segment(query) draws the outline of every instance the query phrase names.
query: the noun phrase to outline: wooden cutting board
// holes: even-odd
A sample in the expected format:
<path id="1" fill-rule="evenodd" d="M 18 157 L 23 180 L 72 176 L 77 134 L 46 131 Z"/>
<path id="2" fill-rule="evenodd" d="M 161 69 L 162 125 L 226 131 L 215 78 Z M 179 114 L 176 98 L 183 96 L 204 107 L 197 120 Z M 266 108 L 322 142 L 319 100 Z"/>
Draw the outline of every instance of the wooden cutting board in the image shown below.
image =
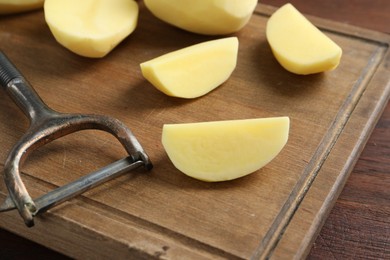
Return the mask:
<path id="1" fill-rule="evenodd" d="M 35 227 L 27 229 L 16 211 L 1 213 L 0 226 L 27 238 L 75 258 L 117 258 L 214 259 L 301 258 L 306 255 L 333 204 L 390 95 L 390 36 L 308 16 L 314 23 L 342 47 L 343 55 L 340 66 L 334 71 L 308 76 L 298 76 L 287 72 L 275 61 L 265 38 L 265 28 L 268 17 L 276 9 L 260 4 L 249 24 L 237 34 L 240 44 L 237 68 L 230 79 L 216 90 L 199 99 L 185 100 L 165 96 L 143 79 L 138 64 L 167 52 L 215 38 L 197 35 L 178 30 L 156 19 L 142 6 L 137 30 L 104 59 L 87 59 L 71 53 L 56 43 L 44 21 L 43 12 L 0 17 L 0 47 L 23 73 L 48 105 L 59 111 L 105 114 L 118 118 L 131 128 L 153 161 L 155 167 L 151 172 L 135 171 L 104 184 L 37 217 Z M 289 116 L 291 120 L 290 136 L 287 145 L 271 163 L 251 175 L 234 181 L 219 183 L 205 183 L 187 177 L 174 168 L 160 144 L 162 124 L 263 117 Z M 22 178 L 33 198 L 61 186 L 126 155 L 121 146 L 111 135 L 96 131 L 85 131 L 58 140 L 34 152 L 24 164 Z M 28 121 L 4 92 L 0 100 L 0 161 L 4 162 L 8 152 L 28 126 Z M 0 200 L 7 196 L 5 184 L 0 183 Z"/>

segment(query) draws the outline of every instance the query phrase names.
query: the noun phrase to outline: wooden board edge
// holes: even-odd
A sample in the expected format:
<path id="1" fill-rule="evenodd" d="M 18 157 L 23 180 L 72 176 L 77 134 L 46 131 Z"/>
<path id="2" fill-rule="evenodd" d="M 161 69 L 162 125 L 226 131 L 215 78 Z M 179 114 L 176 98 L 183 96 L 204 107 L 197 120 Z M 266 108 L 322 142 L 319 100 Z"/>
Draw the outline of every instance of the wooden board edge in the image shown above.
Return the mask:
<path id="1" fill-rule="evenodd" d="M 331 151 L 318 174 L 296 212 L 283 233 L 274 249 L 267 258 L 280 259 L 288 256 L 291 259 L 304 259 L 308 255 L 313 244 L 333 207 L 368 140 L 371 134 L 390 99 L 390 79 L 387 68 L 390 66 L 390 40 L 382 42 L 387 46 L 386 54 L 380 66 L 373 77 L 350 117 L 341 134 L 332 149 L 334 151 L 352 151 L 348 154 L 336 153 Z M 361 124 L 362 116 L 365 124 L 361 126 L 361 130 L 354 138 L 357 143 L 351 143 L 350 139 L 355 130 Z M 341 155 L 345 160 L 345 165 L 337 165 Z M 313 201 L 320 201 L 321 203 L 313 205 Z M 326 192 L 323 194 L 319 193 L 321 190 Z M 322 195 L 324 199 L 317 199 Z M 294 250 L 290 247 L 295 244 Z M 334 170 L 341 170 L 339 173 Z"/>
<path id="2" fill-rule="evenodd" d="M 145 259 L 174 258 L 178 256 L 190 256 L 195 259 L 236 259 L 237 257 L 228 253 L 201 243 L 196 243 L 191 239 L 168 232 L 162 232 L 153 228 L 141 228 L 130 221 L 121 217 L 115 209 L 113 214 L 102 214 L 100 207 L 88 204 L 83 200 L 88 198 L 81 197 L 69 201 L 47 212 L 35 220 L 36 224 L 34 228 L 28 228 L 21 223 L 17 210 L 4 213 L 0 219 L 0 226 L 4 229 L 58 252 L 75 259 L 108 259 L 113 256 L 120 259 Z M 108 230 L 115 230 L 116 236 L 110 238 Z M 4 195 L 0 193 L 0 199 L 5 199 Z"/>
<path id="3" fill-rule="evenodd" d="M 367 125 L 360 131 L 361 135 L 356 138 L 355 146 L 350 148 L 352 152 L 348 156 L 354 160 L 352 161 L 346 159 L 346 164 L 341 166 L 334 177 L 334 181 L 330 184 L 328 193 L 324 197 L 325 200 L 321 206 L 316 208 L 309 217 L 313 222 L 302 235 L 297 239 L 302 242 L 294 250 L 290 250 L 290 254 L 285 254 L 287 243 L 284 247 L 280 244 L 287 240 L 293 245 L 297 240 L 296 233 L 290 238 L 287 234 L 289 229 L 295 229 L 294 231 L 299 233 L 302 229 L 301 224 L 297 223 L 293 224 L 298 219 L 300 214 L 306 210 L 305 205 L 310 198 L 305 196 L 293 213 L 294 217 L 289 222 L 285 228 L 279 227 L 275 229 L 276 235 L 272 235 L 268 244 L 259 247 L 254 255 L 257 258 L 265 259 L 272 258 L 279 259 L 282 257 L 301 259 L 308 254 L 312 245 L 344 185 L 357 160 L 389 99 L 389 87 L 390 82 L 382 89 L 376 89 L 377 92 L 372 92 L 381 100 L 374 102 L 376 106 L 371 108 L 370 113 L 367 118 Z M 378 49 L 385 49 L 383 60 L 373 74 L 375 74 L 374 78 L 367 79 L 375 86 L 375 79 L 377 82 L 378 74 L 387 75 L 385 71 L 390 59 L 389 49 L 390 41 L 390 35 L 350 25 L 332 21 L 308 15 L 304 15 L 322 30 L 335 34 L 337 34 L 378 45 Z M 278 8 L 270 6 L 259 4 L 256 9 L 257 14 L 268 17 Z M 331 151 L 318 175 L 325 175 L 328 165 L 334 155 Z M 307 195 L 319 185 L 324 186 L 317 180 L 312 183 L 308 188 Z M 356 107 L 349 117 L 348 122 L 352 122 L 357 112 L 358 107 Z M 337 150 L 340 145 L 340 138 L 332 148 L 332 150 Z M 359 100 L 356 106 L 360 106 L 361 100 Z M 389 81 L 389 77 L 383 80 Z M 308 216 L 305 216 L 304 223 Z M 343 126 L 347 129 L 347 125 Z M 261 252 L 258 251 L 261 247 Z M 367 113 L 367 107 L 365 112 Z"/>

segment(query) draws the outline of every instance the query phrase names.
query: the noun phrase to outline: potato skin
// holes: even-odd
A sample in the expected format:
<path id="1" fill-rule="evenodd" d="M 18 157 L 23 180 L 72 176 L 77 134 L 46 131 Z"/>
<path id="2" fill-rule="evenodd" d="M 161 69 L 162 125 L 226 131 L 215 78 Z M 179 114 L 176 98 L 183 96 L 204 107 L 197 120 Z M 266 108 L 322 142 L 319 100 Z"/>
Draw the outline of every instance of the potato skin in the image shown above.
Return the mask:
<path id="1" fill-rule="evenodd" d="M 257 4 L 257 0 L 195 0 L 144 0 L 146 7 L 158 18 L 167 23 L 187 31 L 200 34 L 209 35 L 223 35 L 236 32 L 242 29 L 248 22 Z"/>

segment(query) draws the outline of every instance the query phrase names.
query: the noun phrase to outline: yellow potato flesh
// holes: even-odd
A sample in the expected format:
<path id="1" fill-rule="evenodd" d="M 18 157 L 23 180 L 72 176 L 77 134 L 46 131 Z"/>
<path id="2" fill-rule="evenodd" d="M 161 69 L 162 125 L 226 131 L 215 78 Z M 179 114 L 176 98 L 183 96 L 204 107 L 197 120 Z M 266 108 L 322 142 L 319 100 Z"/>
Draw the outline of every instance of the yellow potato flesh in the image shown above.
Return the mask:
<path id="1" fill-rule="evenodd" d="M 7 14 L 16 13 L 33 10 L 35 9 L 42 8 L 44 3 L 44 0 L 0 0 L 0 14 Z"/>
<path id="2" fill-rule="evenodd" d="M 146 7 L 158 18 L 170 24 L 185 30 L 196 33 L 210 35 L 217 35 L 233 33 L 243 28 L 249 20 L 257 4 L 257 0 L 173 0 L 144 0 Z"/>
<path id="3" fill-rule="evenodd" d="M 221 39 L 209 41 L 198 44 L 166 54 L 140 64 L 143 76 L 157 88 L 164 93 L 171 96 L 185 98 L 195 98 L 204 95 L 217 87 L 227 80 L 236 67 L 238 50 L 238 40 L 235 36 Z"/>
<path id="4" fill-rule="evenodd" d="M 268 20 L 266 28 L 266 36 L 276 59 L 288 71 L 298 74 L 310 74 L 322 72 L 336 68 L 340 61 L 342 53 L 341 48 L 316 27 L 308 20 L 294 7 L 290 4 L 286 4 L 277 10 Z"/>
<path id="5" fill-rule="evenodd" d="M 200 180 L 213 182 L 231 180 L 247 175 L 259 169 L 271 161 L 280 152 L 287 142 L 289 133 L 289 117 L 275 117 L 273 118 L 266 118 L 239 120 L 207 122 L 199 123 L 177 124 L 167 124 L 163 126 L 162 137 L 162 143 L 170 159 L 176 168 L 187 175 Z"/>
<path id="6" fill-rule="evenodd" d="M 44 5 L 45 17 L 47 23 L 54 36 L 59 43 L 73 52 L 83 56 L 96 58 L 105 56 L 124 39 L 133 32 L 136 27 L 138 18 L 138 4 L 132 0 L 46 0 Z"/>

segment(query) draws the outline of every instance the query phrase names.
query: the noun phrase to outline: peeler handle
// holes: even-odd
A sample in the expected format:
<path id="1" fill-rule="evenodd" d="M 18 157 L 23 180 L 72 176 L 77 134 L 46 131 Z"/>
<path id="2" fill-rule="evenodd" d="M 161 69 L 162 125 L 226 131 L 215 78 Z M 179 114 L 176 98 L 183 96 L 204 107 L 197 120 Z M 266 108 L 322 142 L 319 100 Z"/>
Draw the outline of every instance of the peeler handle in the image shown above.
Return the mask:
<path id="1" fill-rule="evenodd" d="M 6 90 L 9 83 L 10 82 L 14 79 L 23 79 L 23 77 L 19 71 L 16 68 L 5 55 L 1 50 L 0 53 L 0 83 L 2 87 Z"/>
<path id="2" fill-rule="evenodd" d="M 2 51 L 0 51 L 0 84 L 3 89 L 7 92 L 30 120 L 31 123 L 42 116 L 53 112 L 42 100 L 32 86 L 27 82 L 23 76 Z"/>

